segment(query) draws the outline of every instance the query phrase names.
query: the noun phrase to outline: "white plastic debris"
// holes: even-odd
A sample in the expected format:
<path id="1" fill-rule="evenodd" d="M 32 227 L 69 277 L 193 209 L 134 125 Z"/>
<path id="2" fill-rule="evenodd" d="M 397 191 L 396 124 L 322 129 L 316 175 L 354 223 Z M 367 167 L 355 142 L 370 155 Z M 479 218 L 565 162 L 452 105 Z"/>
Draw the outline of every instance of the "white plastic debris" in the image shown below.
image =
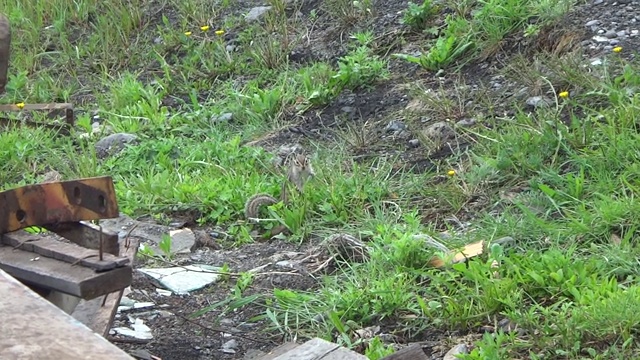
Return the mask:
<path id="1" fill-rule="evenodd" d="M 197 290 L 210 284 L 218 281 L 220 268 L 202 264 L 196 264 L 181 267 L 161 268 L 151 268 L 139 269 L 139 271 L 149 276 L 157 281 L 162 286 L 176 294 L 185 294 L 191 291 Z"/>
<path id="2" fill-rule="evenodd" d="M 139 339 L 147 340 L 149 339 L 153 339 L 153 336 L 149 327 L 144 324 L 142 319 L 134 319 L 133 323 L 131 328 L 121 327 L 116 328 L 112 329 L 112 330 L 121 335 L 132 337 Z"/>

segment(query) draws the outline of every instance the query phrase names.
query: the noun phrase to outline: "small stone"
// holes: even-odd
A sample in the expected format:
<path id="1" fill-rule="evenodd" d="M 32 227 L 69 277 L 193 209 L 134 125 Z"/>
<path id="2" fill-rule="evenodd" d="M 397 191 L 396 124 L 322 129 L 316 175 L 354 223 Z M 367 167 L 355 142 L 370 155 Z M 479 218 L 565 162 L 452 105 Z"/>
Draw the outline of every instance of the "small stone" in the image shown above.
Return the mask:
<path id="1" fill-rule="evenodd" d="M 224 318 L 219 321 L 220 325 L 228 326 L 232 326 L 234 325 L 234 321 L 231 319 L 228 318 Z"/>
<path id="2" fill-rule="evenodd" d="M 458 344 L 448 351 L 443 358 L 443 360 L 455 360 L 459 358 L 455 355 L 463 354 L 466 354 L 468 351 L 466 344 Z"/>
<path id="3" fill-rule="evenodd" d="M 627 32 L 628 31 L 622 30 L 616 33 L 617 37 L 626 37 L 628 35 Z"/>
<path id="4" fill-rule="evenodd" d="M 594 0 L 592 4 L 593 5 L 598 5 L 603 3 L 605 1 L 603 0 Z"/>
<path id="5" fill-rule="evenodd" d="M 341 111 L 345 113 L 353 113 L 357 110 L 353 107 L 349 106 L 345 106 L 341 108 Z"/>
<path id="6" fill-rule="evenodd" d="M 534 97 L 530 97 L 526 100 L 526 104 L 532 107 L 537 108 L 541 108 L 551 106 L 552 102 L 549 98 L 542 96 L 532 96 Z"/>
<path id="7" fill-rule="evenodd" d="M 600 24 L 600 21 L 596 19 L 595 20 L 591 20 L 586 23 L 585 26 L 588 27 L 596 26 Z"/>
<path id="8" fill-rule="evenodd" d="M 422 132 L 424 136 L 432 141 L 436 142 L 440 142 L 448 140 L 455 137 L 456 133 L 454 129 L 446 122 L 440 121 L 442 122 L 437 122 L 433 124 L 428 127 Z"/>
<path id="9" fill-rule="evenodd" d="M 604 42 L 608 42 L 610 39 L 604 36 L 597 36 L 599 35 L 592 37 L 592 41 L 593 40 L 600 43 Z"/>
<path id="10" fill-rule="evenodd" d="M 136 135 L 125 133 L 115 133 L 99 140 L 94 146 L 96 151 L 97 158 L 103 159 L 110 155 L 114 155 L 124 150 L 125 146 L 129 144 L 132 144 L 137 141 L 138 137 Z"/>
<path id="11" fill-rule="evenodd" d="M 224 113 L 219 115 L 211 117 L 211 122 L 214 123 L 221 123 L 230 122 L 233 118 L 233 113 Z"/>
<path id="12" fill-rule="evenodd" d="M 609 45 L 614 46 L 618 44 L 619 42 L 619 40 L 617 39 L 613 39 L 609 40 Z"/>
<path id="13" fill-rule="evenodd" d="M 236 46 L 230 44 L 226 46 L 225 49 L 228 53 L 231 53 L 235 51 L 236 50 Z"/>
<path id="14" fill-rule="evenodd" d="M 247 15 L 245 16 L 245 20 L 249 22 L 255 21 L 257 20 L 267 13 L 272 7 L 270 6 L 258 6 L 260 7 L 255 7 L 251 9 Z"/>
<path id="15" fill-rule="evenodd" d="M 397 132 L 406 129 L 406 125 L 401 121 L 397 120 L 393 120 L 389 122 L 389 123 L 385 128 L 386 133 L 387 132 Z"/>
<path id="16" fill-rule="evenodd" d="M 419 146 L 420 144 L 419 140 L 417 139 L 413 139 L 409 140 L 409 145 L 410 147 L 414 147 L 414 148 Z"/>
<path id="17" fill-rule="evenodd" d="M 612 30 L 610 30 L 606 32 L 604 36 L 610 39 L 616 38 L 617 36 L 617 35 L 616 31 Z"/>
<path id="18" fill-rule="evenodd" d="M 471 127 L 475 125 L 476 124 L 476 120 L 474 118 L 470 118 L 468 119 L 463 119 L 457 122 L 456 125 L 456 126 L 463 127 Z"/>

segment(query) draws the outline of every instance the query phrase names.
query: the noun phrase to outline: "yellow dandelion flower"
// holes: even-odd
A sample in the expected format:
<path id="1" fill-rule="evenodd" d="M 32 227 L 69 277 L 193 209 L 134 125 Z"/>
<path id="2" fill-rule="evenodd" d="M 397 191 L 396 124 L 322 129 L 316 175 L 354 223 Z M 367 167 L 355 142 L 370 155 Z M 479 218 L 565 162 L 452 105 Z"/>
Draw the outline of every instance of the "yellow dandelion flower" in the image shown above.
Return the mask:
<path id="1" fill-rule="evenodd" d="M 186 36 L 191 36 L 192 34 L 192 32 L 190 31 L 188 31 L 183 34 Z"/>
<path id="2" fill-rule="evenodd" d="M 200 28 L 202 31 L 206 31 L 210 29 L 210 26 L 206 25 L 205 26 L 201 26 Z"/>
<path id="3" fill-rule="evenodd" d="M 225 34 L 225 31 L 223 30 L 219 30 L 215 31 L 215 33 L 216 35 L 221 36 Z"/>
<path id="4" fill-rule="evenodd" d="M 611 50 L 615 53 L 620 53 L 623 49 L 622 47 L 618 46 L 619 47 L 615 47 Z"/>
<path id="5" fill-rule="evenodd" d="M 455 175 L 456 174 L 455 170 L 449 170 L 447 173 L 447 175 L 451 177 Z"/>
<path id="6" fill-rule="evenodd" d="M 20 109 L 23 109 L 25 107 L 25 103 L 23 102 L 18 103 L 14 104 Z"/>
<path id="7" fill-rule="evenodd" d="M 569 97 L 569 92 L 567 91 L 563 91 L 558 94 L 559 97 L 564 99 Z"/>

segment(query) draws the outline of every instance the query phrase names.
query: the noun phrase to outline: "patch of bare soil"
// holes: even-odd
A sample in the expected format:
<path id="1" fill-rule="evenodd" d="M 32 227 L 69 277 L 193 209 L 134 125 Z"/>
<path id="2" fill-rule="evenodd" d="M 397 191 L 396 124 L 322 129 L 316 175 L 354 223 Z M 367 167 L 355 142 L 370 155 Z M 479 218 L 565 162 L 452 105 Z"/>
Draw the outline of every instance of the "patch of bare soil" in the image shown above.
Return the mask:
<path id="1" fill-rule="evenodd" d="M 565 18 L 557 27 L 543 29 L 536 39 L 509 39 L 484 61 L 468 64 L 455 74 L 435 74 L 398 60 L 391 60 L 391 78 L 372 89 L 363 89 L 353 92 L 346 91 L 328 106 L 312 109 L 300 115 L 289 114 L 290 125 L 255 140 L 253 145 L 274 149 L 284 144 L 318 142 L 329 144 L 338 141 L 348 141 L 354 158 L 373 158 L 383 156 L 397 156 L 397 167 L 420 172 L 432 171 L 438 162 L 456 155 L 470 143 L 463 138 L 458 138 L 459 147 L 445 146 L 430 148 L 415 142 L 421 130 L 436 122 L 443 121 L 453 123 L 471 119 L 480 114 L 486 117 L 506 115 L 511 111 L 505 99 L 517 97 L 523 101 L 530 93 L 518 94 L 518 84 L 508 83 L 499 72 L 513 54 L 520 53 L 531 54 L 533 50 L 565 52 L 578 47 L 585 48 L 589 56 L 596 57 L 608 49 L 593 45 L 592 37 L 598 34 L 585 27 L 585 23 L 598 18 L 599 5 L 588 4 L 579 7 Z M 141 311 L 133 311 L 130 316 L 142 316 L 154 335 L 153 340 L 143 343 L 115 342 L 129 352 L 145 350 L 164 359 L 249 359 L 282 343 L 283 335 L 275 331 L 264 332 L 271 324 L 264 320 L 250 321 L 253 317 L 264 314 L 260 302 L 229 313 L 221 313 L 223 306 L 193 320 L 187 320 L 188 316 L 203 308 L 227 299 L 234 290 L 235 277 L 184 296 L 163 296 L 158 294 L 154 285 L 143 275 L 136 273 L 129 298 L 154 302 L 163 312 L 140 315 Z M 182 263 L 205 263 L 217 266 L 227 264 L 239 273 L 267 264 L 245 295 L 270 293 L 273 288 L 312 290 L 319 284 L 313 277 L 292 269 L 284 269 L 275 265 L 279 261 L 274 255 L 306 251 L 313 245 L 307 244 L 302 246 L 276 241 L 247 245 L 231 250 L 201 250 L 178 261 Z M 302 63 L 323 60 L 335 61 L 346 52 L 343 26 L 330 19 L 317 0 L 304 3 L 300 11 L 305 16 L 315 9 L 322 22 L 309 25 L 310 33 L 305 45 L 296 49 L 291 61 Z M 400 12 L 406 8 L 406 1 L 391 0 L 379 7 L 373 22 L 380 51 L 406 53 L 419 48 L 414 44 L 395 41 L 407 32 L 400 24 Z M 421 341 L 431 349 L 431 359 L 441 359 L 452 338 L 465 337 L 470 342 L 482 335 L 480 328 L 475 334 L 447 334 L 429 330 L 412 339 L 398 338 L 401 343 Z M 409 94 L 417 85 L 422 89 L 445 90 L 443 95 L 460 105 L 455 109 L 427 109 L 432 103 L 414 104 Z M 636 48 L 640 37 L 620 38 L 619 45 Z M 482 207 L 482 199 L 470 197 L 465 213 Z M 390 131 L 388 126 L 393 120 L 407 123 L 406 131 Z M 424 221 L 441 222 L 442 214 L 433 210 Z M 496 106 L 490 109 L 483 106 L 482 98 L 490 98 Z M 452 90 L 462 85 L 472 90 L 462 93 Z M 154 18 L 163 15 L 164 11 L 154 10 Z M 117 321 L 124 320 L 128 314 L 122 313 Z M 599 26 L 604 27 L 607 20 L 602 19 Z M 246 4 L 245 12 L 254 4 Z M 226 346 L 234 352 L 221 350 Z M 393 323 L 386 327 L 392 332 Z"/>
<path id="2" fill-rule="evenodd" d="M 175 295 L 167 296 L 158 294 L 156 285 L 148 278 L 140 272 L 135 272 L 131 290 L 127 297 L 138 302 L 151 302 L 155 304 L 152 309 L 129 310 L 118 314 L 113 327 L 129 326 L 129 317 L 141 318 L 152 330 L 154 337 L 151 341 L 138 341 L 116 336 L 110 339 L 120 347 L 132 354 L 145 350 L 164 359 L 242 359 L 246 354 L 266 352 L 283 342 L 282 335 L 275 332 L 263 332 L 266 327 L 271 325 L 264 320 L 250 321 L 255 317 L 263 314 L 263 300 L 229 313 L 222 313 L 223 306 L 198 317 L 192 317 L 197 311 L 227 299 L 233 294 L 237 277 L 232 276 L 225 280 L 185 295 Z M 251 285 L 242 295 L 249 296 L 256 294 L 270 294 L 274 288 L 285 289 L 311 290 L 318 285 L 315 279 L 278 263 L 303 254 L 312 247 L 308 244 L 300 246 L 282 241 L 273 241 L 268 243 L 258 243 L 250 244 L 231 250 L 216 250 L 205 247 L 195 250 L 192 254 L 180 256 L 170 263 L 153 265 L 170 267 L 179 264 L 184 265 L 192 263 L 205 264 L 220 267 L 227 265 L 237 273 L 258 269 Z M 139 260 L 135 267 L 139 268 L 144 265 Z M 221 350 L 226 346 L 227 350 Z"/>

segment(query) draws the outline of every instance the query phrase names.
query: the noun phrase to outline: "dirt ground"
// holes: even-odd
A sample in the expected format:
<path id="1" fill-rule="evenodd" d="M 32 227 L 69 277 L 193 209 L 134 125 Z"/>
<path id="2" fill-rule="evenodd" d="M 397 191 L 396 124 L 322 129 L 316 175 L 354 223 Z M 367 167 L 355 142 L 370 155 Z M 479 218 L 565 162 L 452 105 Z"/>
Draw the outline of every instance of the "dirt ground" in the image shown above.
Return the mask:
<path id="1" fill-rule="evenodd" d="M 602 52 L 602 48 L 591 48 L 589 41 L 593 35 L 583 24 L 604 15 L 590 3 L 578 6 L 559 26 L 543 30 L 536 39 L 509 39 L 500 51 L 486 61 L 468 64 L 461 72 L 443 75 L 425 71 L 404 61 L 392 59 L 390 63 L 392 78 L 375 88 L 343 93 L 326 108 L 311 110 L 301 115 L 291 114 L 289 126 L 255 140 L 251 145 L 273 150 L 285 144 L 333 141 L 344 131 L 346 124 L 363 130 L 371 141 L 351 145 L 352 156 L 363 158 L 399 154 L 397 168 L 420 172 L 433 170 L 433 160 L 450 156 L 453 151 L 445 148 L 431 151 L 411 146 L 406 137 L 390 135 L 385 129 L 391 120 L 405 119 L 416 111 L 432 118 L 443 115 L 427 108 L 428 104 L 413 103 L 408 93 L 411 87 L 418 85 L 422 88 L 448 90 L 465 86 L 476 91 L 457 92 L 451 96 L 466 96 L 456 100 L 462 105 L 455 111 L 450 112 L 448 121 L 455 122 L 473 118 L 481 113 L 485 116 L 499 116 L 511 113 L 510 100 L 523 101 L 532 93 L 518 94 L 519 83 L 502 75 L 503 65 L 517 52 L 527 53 L 539 48 L 561 51 L 580 46 L 584 48 L 586 57 L 595 58 Z M 263 313 L 263 307 L 249 306 L 223 314 L 219 308 L 192 320 L 187 317 L 204 307 L 226 299 L 234 287 L 234 277 L 186 295 L 161 296 L 156 291 L 156 286 L 145 276 L 136 271 L 129 298 L 139 301 L 156 303 L 153 309 L 130 310 L 119 314 L 114 326 L 119 326 L 128 315 L 143 318 L 155 337 L 148 341 L 134 341 L 115 336 L 109 339 L 126 351 L 144 358 L 143 350 L 164 360 L 201 359 L 250 359 L 279 345 L 293 335 L 264 330 L 268 324 L 265 320 L 254 321 L 250 319 Z M 314 290 L 319 281 L 316 277 L 294 269 L 283 269 L 275 264 L 288 256 L 303 256 L 316 249 L 317 240 L 300 245 L 275 240 L 270 242 L 259 242 L 233 249 L 220 249 L 201 248 L 188 255 L 181 255 L 174 261 L 179 264 L 204 263 L 216 266 L 227 264 L 237 273 L 265 265 L 245 295 L 268 293 L 274 288 Z M 304 16 L 315 10 L 321 19 L 311 27 L 307 38 L 291 55 L 291 61 L 303 63 L 327 59 L 333 61 L 346 53 L 343 38 L 345 30 L 334 22 L 323 11 L 319 0 L 305 1 L 300 11 Z M 375 29 L 376 47 L 380 53 L 409 53 L 419 50 L 417 44 L 411 42 L 412 35 L 400 24 L 401 12 L 407 5 L 405 1 L 392 0 L 379 7 L 371 28 Z M 415 339 L 397 339 L 399 343 L 422 342 L 433 359 L 439 359 L 461 336 L 470 341 L 481 336 L 482 330 L 470 334 L 427 332 Z M 156 4 L 150 7 L 151 21 L 164 15 L 171 19 L 174 9 Z M 444 215 L 425 204 L 425 221 L 438 221 Z M 637 37 L 620 41 L 622 47 L 637 48 L 640 43 Z M 262 4 L 247 2 L 236 9 L 239 14 Z M 221 229 L 199 228 L 188 222 L 184 226 L 207 233 L 217 232 Z M 481 97 L 491 97 L 495 106 L 491 109 L 482 106 Z M 234 340 L 233 353 L 222 351 L 223 345 Z M 473 216 L 473 205 L 457 217 Z M 408 41 L 401 44 L 399 34 L 403 34 Z M 503 83 L 499 88 L 491 86 L 496 82 Z M 316 265 L 324 260 L 318 257 Z"/>

